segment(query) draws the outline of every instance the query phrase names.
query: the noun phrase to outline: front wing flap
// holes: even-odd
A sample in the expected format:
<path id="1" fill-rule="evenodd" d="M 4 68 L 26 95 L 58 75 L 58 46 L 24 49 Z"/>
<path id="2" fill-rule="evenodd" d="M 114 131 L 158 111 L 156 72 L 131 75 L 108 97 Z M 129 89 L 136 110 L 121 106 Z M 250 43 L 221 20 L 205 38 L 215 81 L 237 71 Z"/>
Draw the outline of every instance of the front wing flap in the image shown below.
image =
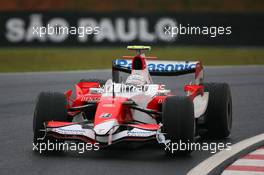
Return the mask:
<path id="1" fill-rule="evenodd" d="M 160 126 L 156 124 L 129 124 L 125 125 L 127 129 L 126 129 L 112 133 L 111 132 L 106 134 L 107 135 L 97 135 L 94 130 L 92 126 L 85 125 L 82 123 L 60 122 L 56 121 L 49 121 L 46 125 L 46 129 L 47 135 L 54 137 L 58 139 L 67 139 L 71 140 L 71 139 L 94 143 L 97 142 L 103 144 L 107 144 L 109 145 L 115 142 L 126 140 L 135 141 L 142 140 L 140 141 L 155 139 Z"/>

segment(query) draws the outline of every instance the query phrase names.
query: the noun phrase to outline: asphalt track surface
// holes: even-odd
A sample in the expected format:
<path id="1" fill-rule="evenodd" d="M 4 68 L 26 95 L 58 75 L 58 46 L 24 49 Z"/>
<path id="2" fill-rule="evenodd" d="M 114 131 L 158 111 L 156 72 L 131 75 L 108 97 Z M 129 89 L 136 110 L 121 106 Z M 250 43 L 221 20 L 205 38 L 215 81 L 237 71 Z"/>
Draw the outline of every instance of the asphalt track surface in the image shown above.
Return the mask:
<path id="1" fill-rule="evenodd" d="M 82 155 L 75 152 L 67 152 L 63 154 L 47 156 L 40 156 L 32 151 L 32 123 L 34 104 L 37 94 L 42 91 L 58 91 L 63 92 L 69 88 L 73 88 L 73 84 L 82 78 L 100 78 L 105 79 L 111 76 L 110 71 L 97 71 L 93 72 L 72 72 L 48 73 L 0 74 L 0 112 L 1 116 L 0 129 L 1 144 L 0 161 L 0 175 L 11 174 L 15 175 L 32 174 L 46 175 L 49 174 L 63 175 L 74 174 L 122 175 L 127 174 L 140 175 L 144 174 L 149 175 L 164 174 L 168 175 L 173 174 L 185 174 L 199 163 L 212 155 L 209 151 L 194 151 L 191 156 L 172 158 L 166 157 L 163 151 L 158 147 L 152 144 L 147 144 L 140 147 L 130 147 L 129 145 L 123 148 L 108 149 L 97 152 L 86 152 Z M 248 67 L 211 67 L 205 68 L 205 81 L 226 82 L 230 84 L 233 98 L 233 127 L 232 134 L 229 139 L 221 140 L 224 142 L 230 142 L 235 143 L 242 140 L 264 132 L 264 66 L 250 66 Z M 194 77 L 188 75 L 181 77 L 162 77 L 154 78 L 154 81 L 166 83 L 170 89 L 175 90 L 178 94 L 182 94 L 182 84 L 186 83 Z M 201 140 L 204 142 L 213 142 L 209 140 Z"/>

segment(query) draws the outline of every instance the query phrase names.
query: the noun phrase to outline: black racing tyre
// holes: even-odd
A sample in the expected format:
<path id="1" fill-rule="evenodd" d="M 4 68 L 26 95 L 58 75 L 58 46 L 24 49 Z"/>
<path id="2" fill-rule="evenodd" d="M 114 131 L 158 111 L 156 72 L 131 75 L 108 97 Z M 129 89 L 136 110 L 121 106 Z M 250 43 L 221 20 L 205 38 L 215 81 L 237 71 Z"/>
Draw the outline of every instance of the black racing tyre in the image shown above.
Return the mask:
<path id="1" fill-rule="evenodd" d="M 184 155 L 189 154 L 191 153 L 191 149 L 187 149 L 187 147 L 186 146 L 194 141 L 195 128 L 194 113 L 194 108 L 193 103 L 189 97 L 168 96 L 170 97 L 167 97 L 163 104 L 162 111 L 162 121 L 163 125 L 162 128 L 162 132 L 166 134 L 165 135 L 166 140 L 170 140 L 170 150 L 166 145 L 167 149 L 165 147 L 165 152 L 170 155 Z M 172 145 L 178 146 L 179 147 L 175 149 L 177 150 L 172 150 Z M 181 149 L 180 148 L 180 144 L 185 146 L 185 148 Z"/>
<path id="2" fill-rule="evenodd" d="M 106 82 L 106 80 L 98 79 L 82 79 L 78 82 L 95 82 L 99 83 L 102 88 L 103 84 L 104 86 Z"/>
<path id="3" fill-rule="evenodd" d="M 66 110 L 67 102 L 66 97 L 64 94 L 55 92 L 41 92 L 38 97 L 37 100 L 34 112 L 33 123 L 33 130 L 34 136 L 33 140 L 34 144 L 37 144 L 47 142 L 49 139 L 49 142 L 55 142 L 55 139 L 45 137 L 44 140 L 39 139 L 39 138 L 43 138 L 45 136 L 45 132 L 39 130 L 44 129 L 44 122 L 53 120 L 56 121 L 68 121 L 70 120 L 67 114 L 67 108 Z"/>
<path id="4" fill-rule="evenodd" d="M 228 137 L 230 135 L 232 126 L 232 100 L 230 88 L 228 84 L 226 83 L 204 83 L 205 91 L 205 92 L 209 92 L 209 100 L 206 112 L 205 113 L 205 126 L 206 132 L 200 136 L 205 137 L 213 139 L 220 139 Z"/>

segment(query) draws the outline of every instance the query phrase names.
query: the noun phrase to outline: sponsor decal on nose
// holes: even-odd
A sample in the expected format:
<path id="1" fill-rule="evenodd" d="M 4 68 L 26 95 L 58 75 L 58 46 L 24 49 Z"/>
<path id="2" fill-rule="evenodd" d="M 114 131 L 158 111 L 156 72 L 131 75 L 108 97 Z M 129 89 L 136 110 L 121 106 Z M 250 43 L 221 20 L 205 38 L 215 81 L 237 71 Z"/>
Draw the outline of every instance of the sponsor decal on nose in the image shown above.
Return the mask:
<path id="1" fill-rule="evenodd" d="M 106 121 L 96 125 L 94 128 L 95 133 L 99 135 L 105 135 L 113 128 L 118 125 L 118 124 L 117 120 L 111 120 L 113 119 Z"/>

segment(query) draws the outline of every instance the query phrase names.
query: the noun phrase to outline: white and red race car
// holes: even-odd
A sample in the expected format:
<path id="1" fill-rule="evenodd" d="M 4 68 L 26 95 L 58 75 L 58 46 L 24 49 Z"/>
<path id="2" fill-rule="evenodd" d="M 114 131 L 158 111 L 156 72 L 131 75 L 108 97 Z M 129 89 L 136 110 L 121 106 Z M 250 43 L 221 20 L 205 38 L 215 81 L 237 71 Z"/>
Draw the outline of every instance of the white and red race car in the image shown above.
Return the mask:
<path id="1" fill-rule="evenodd" d="M 150 50 L 150 46 L 128 46 L 128 50 L 136 50 L 136 55 L 114 60 L 112 68 L 112 78 L 106 81 L 98 80 L 83 80 L 75 85 L 76 97 L 72 97 L 72 90 L 69 90 L 64 93 L 50 92 L 41 92 L 38 97 L 35 109 L 33 122 L 34 144 L 58 141 L 63 142 L 67 140 L 81 141 L 88 143 L 96 143 L 101 147 L 108 146 L 121 141 L 142 141 L 157 140 L 157 143 L 166 146 L 171 143 L 193 143 L 196 136 L 219 138 L 223 138 L 230 135 L 232 123 L 232 100 L 229 86 L 225 83 L 203 83 L 203 67 L 201 63 L 197 61 L 162 61 L 154 60 L 153 57 L 146 57 L 143 51 Z M 184 86 L 185 96 L 176 96 L 163 84 L 157 84 L 153 83 L 151 76 L 176 76 L 189 73 L 195 73 L 195 82 Z M 119 72 L 125 72 L 130 74 L 125 82 L 120 82 Z M 179 150 L 171 152 L 167 149 L 167 154 L 184 153 L 190 153 L 192 150 Z"/>

